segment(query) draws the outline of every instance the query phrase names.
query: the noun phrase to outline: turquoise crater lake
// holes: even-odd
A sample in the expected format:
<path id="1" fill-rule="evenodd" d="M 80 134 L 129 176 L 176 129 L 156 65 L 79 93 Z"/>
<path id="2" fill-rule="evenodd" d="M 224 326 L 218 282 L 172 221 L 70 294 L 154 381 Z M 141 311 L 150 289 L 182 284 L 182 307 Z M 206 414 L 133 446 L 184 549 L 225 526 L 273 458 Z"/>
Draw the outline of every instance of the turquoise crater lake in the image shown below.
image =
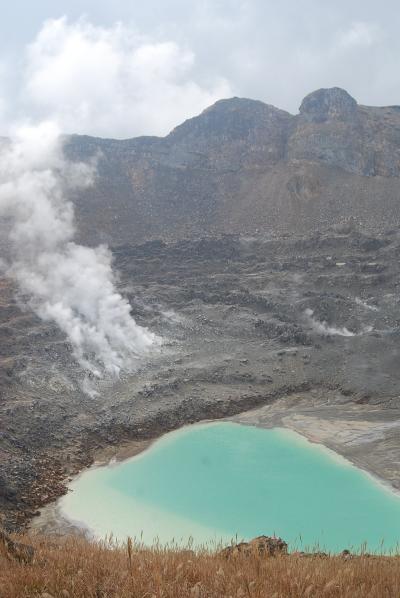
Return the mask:
<path id="1" fill-rule="evenodd" d="M 396 549 L 400 536 L 400 497 L 329 449 L 311 443 L 294 432 L 278 428 L 270 430 L 224 422 L 191 426 L 164 436 L 143 453 L 124 462 L 89 470 L 80 475 L 71 485 L 71 491 L 61 501 L 61 509 L 64 516 L 89 528 L 96 536 L 103 537 L 111 532 L 122 541 L 129 535 L 151 545 L 156 537 L 163 544 L 173 541 L 186 543 L 191 535 L 195 544 L 219 542 L 228 542 L 233 538 L 248 539 L 261 534 L 280 536 L 289 542 L 291 549 L 313 548 L 318 544 L 321 549 L 336 551 L 346 548 L 360 549 L 365 542 L 369 550 L 387 551 Z"/>

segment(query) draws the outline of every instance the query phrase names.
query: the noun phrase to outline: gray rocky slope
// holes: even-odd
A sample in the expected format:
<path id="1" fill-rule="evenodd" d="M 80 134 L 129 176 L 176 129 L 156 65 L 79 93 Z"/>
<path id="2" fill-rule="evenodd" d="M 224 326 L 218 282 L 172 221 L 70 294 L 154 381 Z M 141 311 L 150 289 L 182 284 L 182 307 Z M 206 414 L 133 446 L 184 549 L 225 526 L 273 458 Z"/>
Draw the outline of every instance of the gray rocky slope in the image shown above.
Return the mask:
<path id="1" fill-rule="evenodd" d="M 67 153 L 77 159 L 98 158 L 98 176 L 94 188 L 75 198 L 82 239 L 89 242 L 107 241 L 111 243 L 141 242 L 153 238 L 172 239 L 222 233 L 302 233 L 353 218 L 366 229 L 393 227 L 399 223 L 400 165 L 400 106 L 379 108 L 360 106 L 345 90 L 334 88 L 317 90 L 304 99 L 296 116 L 259 101 L 237 98 L 219 101 L 201 114 L 177 127 L 165 138 L 145 137 L 121 141 L 74 136 L 67 139 Z"/>

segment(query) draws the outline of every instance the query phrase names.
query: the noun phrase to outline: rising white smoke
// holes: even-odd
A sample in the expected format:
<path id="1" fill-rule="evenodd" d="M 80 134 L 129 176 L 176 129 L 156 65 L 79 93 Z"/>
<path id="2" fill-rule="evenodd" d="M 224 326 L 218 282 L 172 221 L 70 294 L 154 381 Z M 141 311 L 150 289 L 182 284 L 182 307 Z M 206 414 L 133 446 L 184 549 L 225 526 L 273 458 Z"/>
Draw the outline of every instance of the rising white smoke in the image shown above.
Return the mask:
<path id="1" fill-rule="evenodd" d="M 369 333 L 373 331 L 373 327 L 369 325 L 363 326 L 359 332 L 355 333 L 351 331 L 345 327 L 340 327 L 330 326 L 326 321 L 322 321 L 317 320 L 314 316 L 314 311 L 308 307 L 304 312 L 305 318 L 310 327 L 317 333 L 324 336 L 337 336 L 348 337 L 361 336 Z"/>
<path id="2" fill-rule="evenodd" d="M 58 129 L 52 124 L 46 123 L 36 127 L 18 129 L 12 142 L 0 144 L 0 220 L 7 225 L 7 246 L 1 266 L 6 275 L 15 279 L 22 293 L 28 297 L 29 305 L 41 319 L 55 322 L 68 337 L 75 357 L 84 368 L 100 378 L 105 373 L 117 376 L 122 369 L 131 370 L 139 356 L 147 352 L 159 339 L 146 329 L 137 325 L 131 316 L 129 303 L 116 291 L 111 264 L 111 254 L 106 247 L 90 248 L 74 243 L 74 217 L 72 204 L 65 197 L 66 188 L 90 185 L 93 174 L 93 167 L 80 163 L 71 163 L 64 159 Z"/>
<path id="3" fill-rule="evenodd" d="M 352 332 L 345 327 L 338 328 L 333 326 L 329 326 L 325 321 L 321 322 L 314 317 L 314 311 L 309 308 L 305 310 L 305 315 L 308 322 L 313 329 L 319 334 L 328 336 L 329 335 L 336 335 L 346 337 L 352 337 L 357 335 Z"/>

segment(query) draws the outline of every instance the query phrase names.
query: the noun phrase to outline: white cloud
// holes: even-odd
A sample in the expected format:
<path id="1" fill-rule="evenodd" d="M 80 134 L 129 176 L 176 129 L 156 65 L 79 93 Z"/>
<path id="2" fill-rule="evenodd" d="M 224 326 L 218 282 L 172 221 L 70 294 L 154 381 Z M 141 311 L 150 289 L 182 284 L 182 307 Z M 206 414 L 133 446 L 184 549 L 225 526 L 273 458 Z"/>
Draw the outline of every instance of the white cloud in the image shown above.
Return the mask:
<path id="1" fill-rule="evenodd" d="M 97 0 L 59 0 L 54 7 L 49 0 L 46 6 L 22 4 L 22 0 L 14 0 L 10 7 L 14 19 L 0 23 L 0 59 L 8 65 L 3 89 L 0 75 L 0 97 L 6 98 L 5 115 L 0 125 L 0 135 L 5 133 L 4 118 L 34 123 L 49 118 L 56 119 L 63 131 L 115 137 L 127 137 L 143 134 L 164 134 L 188 117 L 195 115 L 219 98 L 237 95 L 262 100 L 295 113 L 304 95 L 320 87 L 340 86 L 346 88 L 360 103 L 373 105 L 399 104 L 400 84 L 395 76 L 400 48 L 400 13 L 394 0 L 387 0 L 386 10 L 372 0 L 337 0 L 332 4 L 318 0 L 282 0 L 278 3 L 262 0 L 147 0 L 141 3 L 136 2 Z M 26 13 L 26 28 L 20 24 L 20 11 L 23 7 Z M 64 11 L 68 18 L 42 20 Z M 78 19 L 81 11 L 89 16 Z M 22 68 L 24 51 L 26 69 Z"/>
<path id="2" fill-rule="evenodd" d="M 0 131 L 6 129 L 6 120 L 7 106 L 5 98 L 1 96 L 1 91 L 0 93 Z M 1 138 L 1 134 L 0 132 L 0 136 Z"/>
<path id="3" fill-rule="evenodd" d="M 0 138 L 2 133 L 6 128 L 6 122 L 8 106 L 7 99 L 5 80 L 6 68 L 5 64 L 0 61 Z"/>
<path id="4" fill-rule="evenodd" d="M 355 22 L 346 30 L 339 34 L 337 42 L 337 47 L 345 50 L 353 48 L 364 48 L 372 46 L 379 40 L 381 32 L 379 28 L 374 24 L 363 22 Z"/>
<path id="5" fill-rule="evenodd" d="M 110 28 L 97 27 L 84 20 L 72 23 L 65 18 L 46 21 L 33 43 L 29 46 L 23 94 L 28 113 L 39 118 L 49 118 L 58 122 L 63 131 L 117 137 L 126 137 L 143 134 L 165 134 L 184 119 L 193 116 L 221 97 L 233 95 L 227 80 L 216 78 L 206 85 L 197 82 L 194 75 L 195 57 L 192 52 L 173 41 L 155 41 L 140 35 L 132 29 L 117 24 Z"/>

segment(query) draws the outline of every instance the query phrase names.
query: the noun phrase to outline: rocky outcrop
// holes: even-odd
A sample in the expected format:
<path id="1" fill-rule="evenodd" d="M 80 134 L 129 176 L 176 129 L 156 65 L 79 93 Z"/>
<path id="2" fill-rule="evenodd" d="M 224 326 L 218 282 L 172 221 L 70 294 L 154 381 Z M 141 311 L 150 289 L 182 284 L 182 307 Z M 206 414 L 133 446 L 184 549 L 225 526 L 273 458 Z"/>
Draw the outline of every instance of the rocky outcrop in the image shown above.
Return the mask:
<path id="1" fill-rule="evenodd" d="M 228 546 L 219 552 L 219 556 L 228 559 L 237 558 L 241 556 L 248 557 L 258 555 L 262 557 L 268 557 L 285 556 L 289 555 L 300 558 L 328 559 L 332 557 L 328 553 L 319 551 L 313 552 L 296 551 L 288 553 L 288 545 L 285 541 L 278 537 L 269 537 L 264 535 L 255 538 L 248 542 L 243 542 Z M 352 553 L 348 549 L 344 549 L 338 556 L 344 560 L 350 560 L 358 557 Z M 369 553 L 365 553 L 357 556 L 360 558 L 371 557 Z"/>
<path id="2" fill-rule="evenodd" d="M 400 155 L 400 113 L 397 107 L 379 108 L 369 108 L 361 106 L 344 90 L 337 88 L 322 89 L 308 95 L 301 104 L 299 114 L 296 118 L 296 126 L 288 141 L 288 158 L 292 160 L 306 160 L 315 163 L 323 163 L 330 167 L 365 177 L 399 177 Z M 351 201 L 349 201 L 347 218 L 353 216 Z M 343 193 L 343 189 L 338 189 L 339 194 Z M 337 173 L 338 182 L 341 176 Z M 324 193 L 323 187 L 319 192 Z"/>
<path id="3" fill-rule="evenodd" d="M 274 557 L 280 555 L 287 555 L 288 551 L 288 546 L 286 542 L 280 538 L 264 536 L 259 536 L 248 542 L 244 542 L 226 547 L 220 552 L 220 556 L 227 558 L 234 558 L 240 556 L 251 556 L 255 554 L 267 557 Z"/>
<path id="4" fill-rule="evenodd" d="M 336 87 L 329 89 L 321 89 L 307 95 L 301 104 L 299 111 L 301 117 L 311 122 L 317 123 L 321 123 L 332 120 L 352 123 L 357 120 L 357 115 L 358 111 L 357 102 L 344 90 Z"/>

